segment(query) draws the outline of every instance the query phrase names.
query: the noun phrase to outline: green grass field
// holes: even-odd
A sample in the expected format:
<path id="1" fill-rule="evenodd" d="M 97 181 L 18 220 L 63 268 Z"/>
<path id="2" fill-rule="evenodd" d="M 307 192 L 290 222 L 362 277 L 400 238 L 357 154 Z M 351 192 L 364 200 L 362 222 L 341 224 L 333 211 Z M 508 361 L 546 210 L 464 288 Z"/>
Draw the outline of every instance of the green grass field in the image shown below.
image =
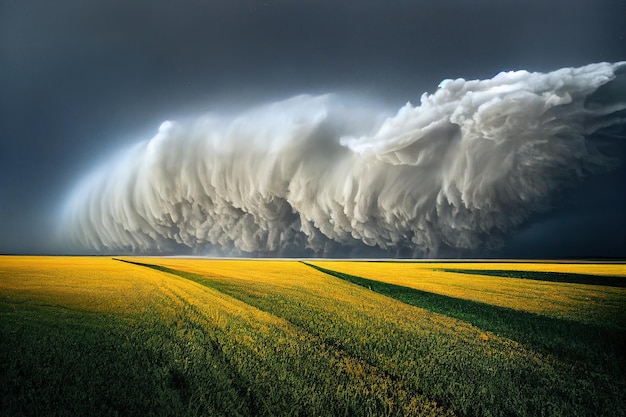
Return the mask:
<path id="1" fill-rule="evenodd" d="M 474 263 L 430 263 L 298 261 L 199 260 L 166 258 L 0 257 L 0 415 L 199 416 L 613 416 L 626 416 L 626 264 Z"/>

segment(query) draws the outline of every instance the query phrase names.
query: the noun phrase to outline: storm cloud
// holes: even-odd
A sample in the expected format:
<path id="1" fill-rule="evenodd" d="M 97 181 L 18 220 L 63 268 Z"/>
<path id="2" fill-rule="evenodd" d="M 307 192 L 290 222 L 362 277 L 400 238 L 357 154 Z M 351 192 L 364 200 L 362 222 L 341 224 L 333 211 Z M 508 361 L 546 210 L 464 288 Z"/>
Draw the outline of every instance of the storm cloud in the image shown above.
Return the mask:
<path id="1" fill-rule="evenodd" d="M 197 254 L 275 255 L 308 254 L 331 256 L 347 248 L 375 248 L 386 253 L 436 257 L 442 250 L 464 251 L 497 246 L 506 233 L 523 224 L 530 216 L 549 209 L 555 194 L 586 176 L 615 168 L 621 161 L 602 151 L 602 132 L 625 123 L 626 102 L 593 100 L 594 91 L 613 80 L 626 64 L 600 63 L 542 73 L 522 71 L 503 72 L 484 80 L 443 80 L 433 94 L 423 94 L 418 105 L 408 103 L 394 114 L 381 105 L 339 95 L 303 95 L 253 108 L 234 115 L 216 112 L 192 119 L 163 122 L 155 136 L 122 152 L 84 178 L 67 203 L 63 228 L 71 245 L 107 253 L 124 252 L 158 254 L 188 251 Z"/>

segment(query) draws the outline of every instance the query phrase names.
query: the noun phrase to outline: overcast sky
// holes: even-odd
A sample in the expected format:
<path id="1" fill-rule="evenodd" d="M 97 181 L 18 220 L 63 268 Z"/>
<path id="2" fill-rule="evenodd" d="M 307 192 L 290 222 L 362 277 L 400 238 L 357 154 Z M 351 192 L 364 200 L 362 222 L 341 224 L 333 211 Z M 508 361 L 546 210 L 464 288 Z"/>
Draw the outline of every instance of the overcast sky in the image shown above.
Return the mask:
<path id="1" fill-rule="evenodd" d="M 344 92 L 367 96 L 397 109 L 409 100 L 416 104 L 423 91 L 434 91 L 441 80 L 448 78 L 489 78 L 500 71 L 520 69 L 545 71 L 603 61 L 626 60 L 626 3 L 622 0 L 538 0 L 338 1 L 322 0 L 246 1 L 62 0 L 0 0 L 0 253 L 64 253 L 53 237 L 64 199 L 83 175 L 118 149 L 153 136 L 162 120 L 182 118 L 216 109 L 233 110 L 302 93 Z M 564 194 L 550 212 L 536 216 L 508 237 L 503 250 L 485 255 L 515 257 L 626 256 L 626 174 L 624 168 L 595 177 Z"/>

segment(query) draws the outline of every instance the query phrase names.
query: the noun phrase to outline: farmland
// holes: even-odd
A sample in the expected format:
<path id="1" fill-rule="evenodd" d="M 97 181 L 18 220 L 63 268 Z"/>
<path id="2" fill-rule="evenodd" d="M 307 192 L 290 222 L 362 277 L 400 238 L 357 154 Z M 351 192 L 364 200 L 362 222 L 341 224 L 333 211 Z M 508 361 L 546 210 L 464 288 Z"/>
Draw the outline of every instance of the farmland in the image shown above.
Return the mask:
<path id="1" fill-rule="evenodd" d="M 177 259 L 173 258 L 0 257 L 0 415 L 184 415 L 465 416 L 616 416 L 626 414 L 625 381 L 626 267 L 622 264 L 476 263 L 426 263 Z"/>

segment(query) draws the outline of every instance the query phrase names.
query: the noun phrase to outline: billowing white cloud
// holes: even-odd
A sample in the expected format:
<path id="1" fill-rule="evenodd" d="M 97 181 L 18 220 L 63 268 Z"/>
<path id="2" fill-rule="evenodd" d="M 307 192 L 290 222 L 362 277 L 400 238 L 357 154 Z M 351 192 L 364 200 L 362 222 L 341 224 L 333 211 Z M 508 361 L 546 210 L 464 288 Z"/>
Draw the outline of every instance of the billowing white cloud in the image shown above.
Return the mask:
<path id="1" fill-rule="evenodd" d="M 615 77 L 615 72 L 626 64 L 599 63 L 577 68 L 565 68 L 549 73 L 503 72 L 488 80 L 445 80 L 433 94 L 424 94 L 419 105 L 406 104 L 395 115 L 333 95 L 296 97 L 250 110 L 235 117 L 209 115 L 186 122 L 165 121 L 154 138 L 140 143 L 90 175 L 79 185 L 67 206 L 65 227 L 74 246 L 110 252 L 160 253 L 188 247 L 195 252 L 282 254 L 309 248 L 319 254 L 331 255 L 336 247 L 368 245 L 391 251 L 409 250 L 417 256 L 434 256 L 440 248 L 473 249 L 497 244 L 498 238 L 533 214 L 548 207 L 552 194 L 590 172 L 612 168 L 617 162 L 595 149 L 592 136 L 596 130 L 624 122 L 625 103 L 588 103 L 588 96 Z"/>

